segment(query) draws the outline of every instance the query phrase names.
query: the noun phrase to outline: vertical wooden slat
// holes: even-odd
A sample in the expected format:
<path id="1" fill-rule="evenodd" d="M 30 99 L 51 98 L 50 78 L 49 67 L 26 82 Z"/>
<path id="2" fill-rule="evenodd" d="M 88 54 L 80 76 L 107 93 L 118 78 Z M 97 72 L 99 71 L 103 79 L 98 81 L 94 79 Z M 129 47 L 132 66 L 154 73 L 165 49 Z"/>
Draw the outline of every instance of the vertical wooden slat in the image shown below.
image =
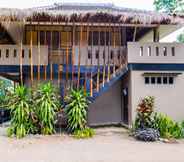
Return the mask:
<path id="1" fill-rule="evenodd" d="M 108 71 L 107 74 L 108 72 L 107 77 L 107 82 L 109 82 L 110 78 L 110 24 L 109 22 L 108 32 L 109 36 L 108 45 Z"/>
<path id="2" fill-rule="evenodd" d="M 92 98 L 93 94 L 93 68 L 92 70 L 93 66 L 93 23 L 91 26 L 91 58 L 90 71 L 91 71 L 90 76 L 90 95 Z"/>
<path id="3" fill-rule="evenodd" d="M 44 79 L 46 82 L 47 78 L 47 65 L 44 65 Z M 46 37 L 46 31 L 44 31 L 44 44 L 48 46 L 47 40 Z M 49 54 L 49 53 L 48 52 L 48 54 Z M 48 57 L 49 59 L 49 56 Z"/>
<path id="4" fill-rule="evenodd" d="M 116 43 L 115 32 L 116 34 L 115 27 L 114 25 L 113 30 L 113 51 L 114 49 L 113 56 L 113 76 L 115 76 L 115 65 L 116 67 L 115 62 L 115 53 Z"/>
<path id="5" fill-rule="evenodd" d="M 23 51 L 22 46 L 22 40 L 21 38 L 20 45 L 20 57 L 19 55 L 20 63 L 20 82 L 22 86 L 23 84 L 23 73 L 22 60 L 22 49 Z"/>
<path id="6" fill-rule="evenodd" d="M 51 29 L 50 34 L 50 79 L 52 82 L 53 78 L 53 69 L 52 56 L 53 49 L 52 48 L 53 34 Z"/>
<path id="7" fill-rule="evenodd" d="M 80 68 L 81 60 L 81 53 L 82 39 L 83 27 L 81 23 L 80 30 L 80 36 L 79 49 L 78 62 L 78 77 L 77 84 L 77 88 L 79 88 L 80 84 L 80 70 L 81 66 Z"/>
<path id="8" fill-rule="evenodd" d="M 85 66 L 86 68 L 85 73 L 85 77 L 84 90 L 85 94 L 87 90 L 87 84 L 88 70 L 88 51 L 89 37 L 89 24 L 87 24 L 87 32 L 86 36 L 87 48 L 87 52 L 86 59 L 85 63 L 86 61 Z"/>
<path id="9" fill-rule="evenodd" d="M 96 89 L 97 87 L 97 92 L 99 92 L 99 87 L 100 73 L 100 27 L 98 27 L 98 66 L 97 79 L 97 86 Z"/>
<path id="10" fill-rule="evenodd" d="M 32 38 L 33 40 L 32 30 L 31 28 L 31 33 L 30 46 L 30 66 L 31 80 L 31 87 L 33 84 L 34 77 L 33 72 L 33 42 Z"/>
<path id="11" fill-rule="evenodd" d="M 38 75 L 37 78 L 39 82 L 40 80 L 40 61 L 41 57 L 40 44 L 40 31 L 38 31 Z"/>
<path id="12" fill-rule="evenodd" d="M 102 86 L 104 87 L 105 82 L 106 70 L 106 24 L 105 26 L 104 39 L 104 51 L 103 56 L 104 54 L 103 58 L 104 56 L 103 60 L 104 58 L 103 72 L 103 77 Z"/>
<path id="13" fill-rule="evenodd" d="M 119 48 L 120 62 L 120 70 L 122 68 L 123 60 L 123 58 L 121 50 L 121 25 L 119 23 Z"/>
<path id="14" fill-rule="evenodd" d="M 59 55 L 59 63 L 61 62 L 60 58 L 61 56 L 61 35 L 60 34 L 61 34 L 59 30 L 59 48 L 58 47 Z M 60 77 L 61 73 L 60 68 L 60 63 L 59 65 L 58 63 L 58 87 L 60 87 L 61 79 L 61 75 Z"/>
<path id="15" fill-rule="evenodd" d="M 69 38 L 68 33 L 70 32 L 66 31 L 66 42 L 67 40 L 66 47 L 66 83 L 68 83 L 68 74 L 69 76 L 68 71 L 68 54 L 69 50 L 68 52 L 69 48 L 69 43 L 68 45 L 69 41 Z"/>
<path id="16" fill-rule="evenodd" d="M 74 52 L 75 48 L 74 50 L 75 46 L 75 25 L 73 22 L 73 26 L 72 37 L 72 89 L 74 84 L 73 81 L 74 83 L 74 62 L 75 50 Z"/>

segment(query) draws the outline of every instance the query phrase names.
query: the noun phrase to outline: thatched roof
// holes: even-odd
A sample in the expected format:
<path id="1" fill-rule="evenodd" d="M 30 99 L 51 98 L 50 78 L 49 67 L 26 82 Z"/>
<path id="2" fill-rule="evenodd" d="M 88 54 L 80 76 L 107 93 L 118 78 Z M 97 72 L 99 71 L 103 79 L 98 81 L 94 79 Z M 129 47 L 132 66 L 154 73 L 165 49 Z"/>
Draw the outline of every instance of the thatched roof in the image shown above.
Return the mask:
<path id="1" fill-rule="evenodd" d="M 77 3 L 73 4 L 67 3 L 62 4 L 55 4 L 51 6 L 42 7 L 27 9 L 19 10 L 21 9 L 0 9 L 0 21 L 8 21 L 6 20 L 14 21 L 21 21 L 23 20 L 29 22 L 79 22 L 102 23 L 112 23 L 133 24 L 180 24 L 184 23 L 184 17 L 179 15 L 169 15 L 165 13 L 159 13 L 152 11 L 148 11 L 118 7 L 117 7 L 112 4 L 89 4 L 83 3 L 81 4 Z"/>

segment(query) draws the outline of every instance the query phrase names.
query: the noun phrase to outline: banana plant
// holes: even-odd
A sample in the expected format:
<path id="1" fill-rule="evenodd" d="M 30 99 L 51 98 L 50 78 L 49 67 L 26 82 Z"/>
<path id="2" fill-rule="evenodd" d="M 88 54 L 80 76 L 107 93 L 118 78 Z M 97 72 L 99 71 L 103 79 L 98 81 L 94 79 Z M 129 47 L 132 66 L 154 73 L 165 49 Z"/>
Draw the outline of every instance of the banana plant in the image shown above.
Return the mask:
<path id="1" fill-rule="evenodd" d="M 77 130 L 81 130 L 85 128 L 86 127 L 87 119 L 87 110 L 89 102 L 87 98 L 87 94 L 85 94 L 83 90 L 77 90 L 71 89 L 71 90 L 68 96 L 65 97 L 65 103 L 66 103 L 65 107 L 65 111 L 67 116 L 68 122 L 68 130 L 72 132 L 75 132 Z"/>
<path id="2" fill-rule="evenodd" d="M 34 111 L 36 115 L 37 118 L 40 131 L 40 133 L 46 135 L 53 134 L 55 131 L 54 125 L 56 114 L 60 106 L 59 99 L 59 97 L 55 88 L 51 83 L 45 83 L 39 85 L 36 92 L 34 94 L 33 92 L 34 108 L 35 108 Z"/>

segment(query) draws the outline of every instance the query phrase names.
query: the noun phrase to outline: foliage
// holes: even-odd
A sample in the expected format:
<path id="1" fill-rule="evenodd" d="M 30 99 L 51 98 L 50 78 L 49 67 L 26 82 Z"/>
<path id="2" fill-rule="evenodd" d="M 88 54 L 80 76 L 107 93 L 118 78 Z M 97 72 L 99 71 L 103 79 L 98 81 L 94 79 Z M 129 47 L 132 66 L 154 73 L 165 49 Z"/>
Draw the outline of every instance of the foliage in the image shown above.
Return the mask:
<path id="1" fill-rule="evenodd" d="M 26 88 L 22 86 L 18 86 L 15 90 L 11 97 L 11 102 L 10 106 L 11 110 L 11 124 L 9 128 L 8 129 L 8 136 L 13 136 L 14 134 L 17 138 L 21 138 L 25 136 L 32 131 L 34 127 L 31 120 L 30 119 L 31 108 L 30 106 L 31 102 L 30 97 L 30 91 Z"/>
<path id="2" fill-rule="evenodd" d="M 159 131 L 152 128 L 146 128 L 144 129 L 140 129 L 136 130 L 134 135 L 136 139 L 143 141 L 149 142 L 150 141 L 157 141 L 159 139 L 160 135 Z"/>
<path id="3" fill-rule="evenodd" d="M 87 98 L 87 94 L 85 94 L 83 90 L 77 90 L 71 89 L 71 90 L 68 96 L 65 97 L 65 100 L 66 104 L 65 109 L 68 121 L 68 127 L 69 131 L 73 132 L 77 130 L 81 130 L 85 128 L 86 126 L 87 120 L 86 122 L 87 114 L 87 109 L 89 102 Z"/>
<path id="4" fill-rule="evenodd" d="M 89 128 L 87 127 L 81 130 L 75 130 L 74 133 L 74 137 L 79 139 L 80 138 L 90 138 L 94 136 L 95 132 L 92 128 Z"/>
<path id="5" fill-rule="evenodd" d="M 56 113 L 57 110 L 58 112 L 59 104 L 59 98 L 57 94 L 56 90 L 51 83 L 45 83 L 47 84 L 42 84 L 38 86 L 38 88 L 34 94 L 33 92 L 34 106 L 34 111 L 36 115 L 38 122 L 39 133 L 46 134 L 44 135 L 52 134 L 55 132 L 54 125 Z"/>
<path id="6" fill-rule="evenodd" d="M 135 124 L 135 129 L 144 128 L 150 128 L 152 124 L 153 120 L 152 122 L 152 115 L 154 107 L 154 97 L 150 96 L 148 96 L 146 97 L 140 101 L 139 105 L 138 103 L 137 114 Z"/>
<path id="7" fill-rule="evenodd" d="M 160 133 L 161 137 L 166 138 L 182 138 L 184 136 L 182 126 L 183 125 L 179 123 L 174 121 L 169 117 L 166 115 L 159 113 L 160 114 L 156 113 L 155 113 L 154 117 L 154 121 L 153 128 L 158 130 Z"/>
<path id="8" fill-rule="evenodd" d="M 184 30 L 183 33 L 178 35 L 177 40 L 178 42 L 183 43 L 184 43 Z"/>
<path id="9" fill-rule="evenodd" d="M 184 1 L 182 0 L 154 0 L 154 4 L 156 8 L 157 11 L 163 11 L 168 13 L 172 13 L 184 11 Z"/>
<path id="10" fill-rule="evenodd" d="M 12 93 L 11 87 L 9 87 L 9 86 L 5 80 L 0 80 L 0 108 L 4 108 L 8 107 L 8 106 L 9 101 L 10 93 Z"/>

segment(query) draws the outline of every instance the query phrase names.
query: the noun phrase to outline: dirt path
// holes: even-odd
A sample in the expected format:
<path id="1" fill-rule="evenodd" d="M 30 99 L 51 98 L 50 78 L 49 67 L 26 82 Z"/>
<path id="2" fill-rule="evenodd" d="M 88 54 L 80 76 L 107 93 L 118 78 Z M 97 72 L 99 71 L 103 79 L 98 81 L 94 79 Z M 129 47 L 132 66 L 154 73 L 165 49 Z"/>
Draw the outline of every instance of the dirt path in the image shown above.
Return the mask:
<path id="1" fill-rule="evenodd" d="M 128 136 L 126 129 L 120 128 L 111 127 L 109 128 L 101 128 L 96 130 L 96 136 L 91 139 L 81 140 L 77 140 L 64 134 L 51 136 L 30 136 L 20 140 L 12 139 L 6 137 L 4 129 L 0 128 L 0 162 L 184 162 L 184 141 L 180 141 L 174 144 L 168 144 L 159 142 L 151 143 L 146 143 L 137 141 L 132 138 Z"/>

